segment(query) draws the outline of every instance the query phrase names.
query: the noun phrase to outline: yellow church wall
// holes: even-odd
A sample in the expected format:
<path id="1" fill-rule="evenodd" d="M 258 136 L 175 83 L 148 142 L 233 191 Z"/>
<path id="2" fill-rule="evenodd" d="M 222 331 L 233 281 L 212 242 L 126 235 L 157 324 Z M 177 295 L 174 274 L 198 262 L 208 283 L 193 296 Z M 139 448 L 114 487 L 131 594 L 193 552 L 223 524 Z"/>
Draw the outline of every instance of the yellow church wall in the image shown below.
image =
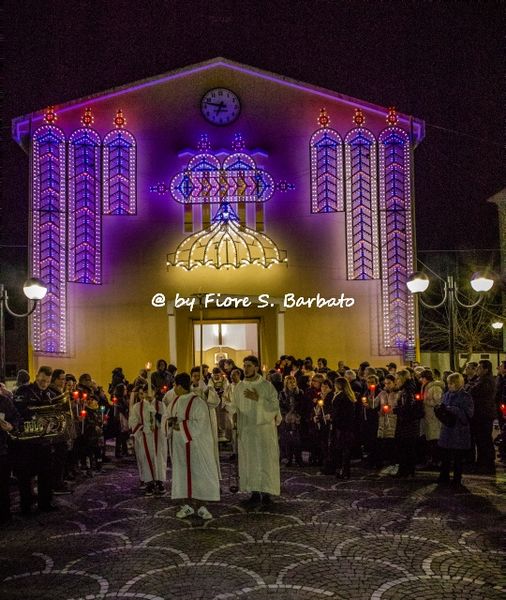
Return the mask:
<path id="1" fill-rule="evenodd" d="M 147 360 L 170 359 L 167 308 L 152 307 L 151 298 L 161 291 L 169 302 L 179 295 L 211 292 L 251 296 L 265 293 L 277 299 L 290 292 L 298 296 L 355 297 L 355 306 L 345 309 L 286 309 L 284 352 L 299 356 L 326 356 L 334 367 L 341 358 L 353 367 L 363 360 L 379 365 L 401 360 L 399 356 L 378 356 L 381 315 L 379 281 L 348 281 L 346 271 L 346 241 L 344 213 L 310 214 L 309 140 L 316 128 L 320 107 L 326 107 L 333 127 L 344 136 L 353 126 L 353 105 L 336 97 L 325 96 L 306 89 L 287 86 L 240 71 L 217 67 L 155 85 L 126 91 L 119 96 L 90 99 L 95 121 L 93 127 L 103 135 L 112 129 L 112 118 L 120 106 L 137 141 L 137 216 L 103 216 L 102 221 L 103 284 L 98 286 L 67 283 L 70 351 L 64 356 L 33 355 L 33 366 L 49 364 L 77 374 L 88 371 L 104 384 L 109 381 L 112 369 L 121 365 L 131 380 Z M 166 266 L 167 253 L 173 252 L 185 236 L 183 209 L 170 195 L 150 192 L 148 187 L 163 182 L 169 185 L 171 178 L 187 164 L 190 156 L 177 157 L 184 148 L 195 148 L 201 133 L 207 133 L 214 150 L 229 149 L 234 133 L 243 134 L 248 152 L 258 147 L 268 156 L 256 156 L 257 165 L 270 173 L 275 181 L 283 180 L 296 185 L 294 190 L 283 193 L 278 190 L 264 206 L 265 233 L 288 255 L 288 267 L 278 266 L 265 270 L 255 266 L 229 271 L 200 268 L 189 272 Z M 213 127 L 200 116 L 200 100 L 208 89 L 222 86 L 234 90 L 243 101 L 240 119 L 227 127 Z M 262 361 L 271 367 L 277 358 L 277 310 L 252 308 L 241 311 L 207 309 L 204 319 L 260 318 Z M 180 370 L 193 367 L 191 322 L 199 316 L 176 308 L 177 365 Z M 62 111 L 57 124 L 69 136 L 79 125 L 83 103 Z M 367 126 L 376 135 L 386 126 L 384 114 L 364 110 Z M 247 226 L 254 228 L 254 206 L 247 206 Z M 194 231 L 201 229 L 200 208 L 194 208 Z"/>

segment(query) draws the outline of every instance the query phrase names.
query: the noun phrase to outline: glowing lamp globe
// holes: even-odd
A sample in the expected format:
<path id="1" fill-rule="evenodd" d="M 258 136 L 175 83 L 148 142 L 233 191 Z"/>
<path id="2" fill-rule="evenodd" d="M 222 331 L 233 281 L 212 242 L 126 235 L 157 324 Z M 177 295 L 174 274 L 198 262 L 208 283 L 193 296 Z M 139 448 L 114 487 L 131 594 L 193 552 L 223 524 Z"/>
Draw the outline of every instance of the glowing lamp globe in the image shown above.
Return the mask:
<path id="1" fill-rule="evenodd" d="M 415 294 L 420 293 L 426 291 L 429 285 L 429 279 L 425 273 L 419 272 L 414 272 L 407 280 L 406 284 L 410 292 Z"/>
<path id="2" fill-rule="evenodd" d="M 491 323 L 492 328 L 496 330 L 499 330 L 503 328 L 504 323 L 501 321 L 495 321 Z"/>
<path id="3" fill-rule="evenodd" d="M 492 288 L 494 283 L 493 279 L 481 273 L 478 272 L 473 274 L 470 282 L 473 289 L 477 292 L 487 292 Z"/>
<path id="4" fill-rule="evenodd" d="M 33 300 L 37 301 L 42 299 L 46 296 L 48 289 L 42 280 L 35 278 L 31 278 L 26 280 L 23 286 L 23 291 L 25 295 L 29 300 Z"/>

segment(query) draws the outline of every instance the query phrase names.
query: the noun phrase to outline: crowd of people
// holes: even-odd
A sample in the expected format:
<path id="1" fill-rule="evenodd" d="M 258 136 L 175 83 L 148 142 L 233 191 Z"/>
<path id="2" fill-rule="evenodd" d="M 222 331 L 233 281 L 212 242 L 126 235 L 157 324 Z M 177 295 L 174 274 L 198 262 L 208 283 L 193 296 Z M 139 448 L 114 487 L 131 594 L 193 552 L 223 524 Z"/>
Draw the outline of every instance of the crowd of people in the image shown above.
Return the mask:
<path id="1" fill-rule="evenodd" d="M 303 360 L 284 355 L 271 370 L 261 371 L 257 356 L 247 356 L 240 367 L 227 358 L 211 369 L 204 364 L 184 374 L 161 358 L 152 374 L 143 368 L 130 384 L 121 368 L 114 368 L 107 392 L 86 372 L 77 378 L 59 369 L 41 366 L 31 384 L 27 371 L 20 371 L 13 391 L 0 384 L 0 522 L 11 519 L 10 496 L 12 476 L 18 483 L 21 514 L 30 516 L 36 503 L 40 512 L 59 510 L 52 496 L 70 493 L 81 478 L 94 476 L 110 458 L 105 451 L 113 446 L 115 457 L 136 456 L 141 490 L 147 496 L 165 496 L 168 460 L 171 464 L 171 498 L 182 504 L 175 516 L 183 519 L 195 513 L 204 520 L 212 518 L 208 503 L 220 500 L 220 450 L 226 447 L 231 454 L 229 468 L 237 466 L 236 485 L 229 488 L 251 494 L 243 503 L 249 508 L 267 507 L 280 492 L 280 465 L 315 466 L 314 472 L 348 479 L 355 464 L 399 478 L 414 477 L 418 468 L 438 471 L 438 485 L 461 486 L 463 469 L 490 475 L 495 473 L 496 454 L 492 428 L 496 419 L 503 432 L 498 437 L 499 458 L 506 463 L 506 361 L 500 364 L 495 378 L 491 361 L 468 362 L 463 373 L 443 373 L 421 366 L 375 368 L 365 361 L 354 371 L 341 360 L 333 371 L 325 358 Z"/>

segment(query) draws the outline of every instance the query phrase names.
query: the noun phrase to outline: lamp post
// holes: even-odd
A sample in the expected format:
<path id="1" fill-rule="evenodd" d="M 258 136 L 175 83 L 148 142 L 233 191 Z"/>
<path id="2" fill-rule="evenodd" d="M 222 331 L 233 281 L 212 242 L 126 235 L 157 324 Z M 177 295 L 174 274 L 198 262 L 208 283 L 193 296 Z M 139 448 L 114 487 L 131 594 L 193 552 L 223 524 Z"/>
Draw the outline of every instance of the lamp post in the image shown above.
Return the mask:
<path id="1" fill-rule="evenodd" d="M 47 292 L 47 287 L 40 279 L 30 278 L 23 284 L 23 292 L 28 299 L 33 302 L 33 306 L 26 312 L 21 314 L 16 313 L 9 307 L 7 291 L 4 284 L 0 284 L 0 381 L 4 381 L 6 372 L 5 336 L 5 315 L 4 310 L 14 317 L 21 318 L 27 317 L 34 312 L 38 302 L 46 296 Z"/>
<path id="2" fill-rule="evenodd" d="M 498 335 L 499 340 L 498 338 L 497 359 L 497 366 L 499 366 L 501 362 L 500 358 L 501 350 L 501 335 L 503 328 L 504 323 L 501 321 L 497 320 L 493 322 L 492 321 L 491 326 Z"/>
<path id="3" fill-rule="evenodd" d="M 446 305 L 448 312 L 448 331 L 449 345 L 450 367 L 451 371 L 456 371 L 455 354 L 455 321 L 456 317 L 455 310 L 457 304 L 468 309 L 475 307 L 482 301 L 483 297 L 481 294 L 474 303 L 468 304 L 459 299 L 457 286 L 452 275 L 448 275 L 444 282 L 444 292 L 442 300 L 438 304 L 432 305 L 424 301 L 421 295 L 429 287 L 429 279 L 425 273 L 421 272 L 415 272 L 407 279 L 407 286 L 410 292 L 418 295 L 421 304 L 427 308 L 436 309 Z M 495 282 L 492 279 L 480 273 L 475 273 L 472 277 L 470 283 L 475 292 L 482 294 L 490 290 Z"/>

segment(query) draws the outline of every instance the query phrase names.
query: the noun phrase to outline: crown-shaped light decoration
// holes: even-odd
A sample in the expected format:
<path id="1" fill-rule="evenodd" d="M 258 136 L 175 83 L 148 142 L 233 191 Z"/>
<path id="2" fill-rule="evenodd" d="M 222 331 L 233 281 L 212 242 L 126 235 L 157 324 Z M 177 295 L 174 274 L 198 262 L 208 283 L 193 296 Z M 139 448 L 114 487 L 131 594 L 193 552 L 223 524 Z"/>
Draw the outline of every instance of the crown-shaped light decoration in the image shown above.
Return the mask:
<path id="1" fill-rule="evenodd" d="M 211 144 L 209 138 L 207 134 L 204 133 L 200 135 L 200 138 L 197 144 L 197 150 L 200 152 L 205 152 L 211 150 Z"/>
<path id="2" fill-rule="evenodd" d="M 353 121 L 357 126 L 362 126 L 365 122 L 365 118 L 363 113 L 362 110 L 357 108 L 354 112 Z"/>
<path id="3" fill-rule="evenodd" d="M 86 108 L 84 114 L 81 118 L 81 122 L 83 126 L 88 127 L 92 124 L 94 123 L 94 118 L 92 114 L 91 108 Z"/>
<path id="4" fill-rule="evenodd" d="M 318 124 L 322 127 L 327 127 L 330 123 L 330 119 L 327 112 L 325 108 L 321 108 L 320 110 L 320 114 L 317 120 Z"/>
<path id="5" fill-rule="evenodd" d="M 56 122 L 57 118 L 57 116 L 53 106 L 49 106 L 44 113 L 44 121 L 48 124 L 52 124 Z"/>
<path id="6" fill-rule="evenodd" d="M 113 124 L 114 124 L 116 128 L 121 128 L 125 126 L 127 122 L 125 117 L 124 117 L 122 109 L 118 109 L 118 110 L 114 119 L 113 120 Z"/>
<path id="7" fill-rule="evenodd" d="M 386 117 L 386 121 L 388 125 L 392 126 L 396 125 L 398 121 L 398 117 L 397 112 L 395 107 L 389 107 L 388 109 L 388 113 Z"/>
<path id="8" fill-rule="evenodd" d="M 241 133 L 235 133 L 234 136 L 233 140 L 231 144 L 232 150 L 235 152 L 240 152 L 245 150 L 245 142 L 243 138 Z"/>
<path id="9" fill-rule="evenodd" d="M 282 264 L 287 262 L 286 251 L 279 250 L 274 242 L 268 237 L 247 227 L 241 226 L 239 218 L 229 202 L 222 202 L 213 218 L 210 227 L 197 232 L 183 240 L 179 245 L 174 253 L 168 254 L 167 259 L 167 266 L 176 266 L 181 267 L 189 271 L 197 267 L 206 266 L 218 269 L 240 268 L 250 265 L 258 265 L 268 269 L 276 264 Z"/>

